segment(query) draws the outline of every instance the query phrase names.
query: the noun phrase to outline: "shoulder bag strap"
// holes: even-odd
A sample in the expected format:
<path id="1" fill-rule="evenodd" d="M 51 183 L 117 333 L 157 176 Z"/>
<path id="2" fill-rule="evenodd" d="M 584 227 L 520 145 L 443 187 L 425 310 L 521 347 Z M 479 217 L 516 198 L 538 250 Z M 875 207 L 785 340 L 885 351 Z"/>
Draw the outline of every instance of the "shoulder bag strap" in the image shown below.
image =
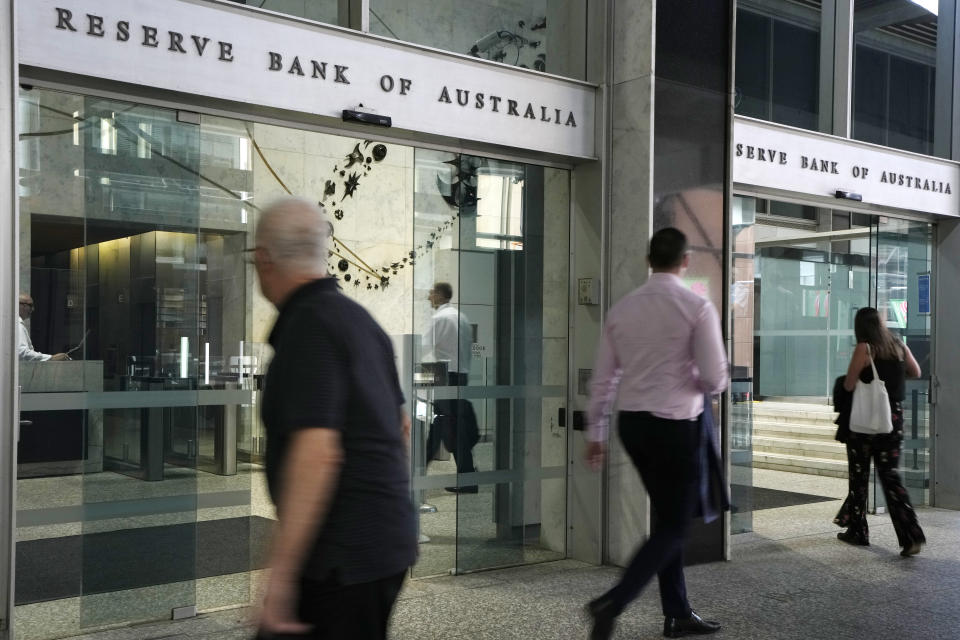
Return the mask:
<path id="1" fill-rule="evenodd" d="M 882 382 L 881 378 L 879 377 L 877 369 L 876 369 L 872 355 L 871 347 L 870 343 L 865 343 L 866 345 L 869 360 L 873 375 L 873 380 Z"/>

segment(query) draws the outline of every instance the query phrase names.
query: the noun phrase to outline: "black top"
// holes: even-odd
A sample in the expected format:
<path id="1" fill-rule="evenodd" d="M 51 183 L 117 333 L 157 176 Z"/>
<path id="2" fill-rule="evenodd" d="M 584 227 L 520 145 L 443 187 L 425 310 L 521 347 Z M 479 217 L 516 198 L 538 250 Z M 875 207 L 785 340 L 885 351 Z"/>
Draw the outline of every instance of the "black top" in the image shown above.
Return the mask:
<path id="1" fill-rule="evenodd" d="M 873 358 L 879 376 L 884 382 L 891 403 L 904 401 L 905 397 L 906 384 L 905 360 Z M 873 374 L 869 364 L 860 372 L 860 380 L 868 383 L 873 380 Z"/>
<path id="2" fill-rule="evenodd" d="M 279 499 L 280 472 L 292 432 L 304 428 L 332 428 L 340 431 L 344 457 L 339 479 L 328 513 L 302 574 L 321 581 L 336 572 L 343 585 L 367 582 L 398 574 L 415 562 L 417 547 L 415 515 L 409 492 L 408 461 L 401 425 L 402 397 L 390 339 L 365 309 L 342 294 L 334 277 L 312 281 L 295 291 L 283 305 L 269 339 L 275 353 L 267 373 L 261 411 L 267 435 L 266 472 L 270 493 L 275 502 Z"/>

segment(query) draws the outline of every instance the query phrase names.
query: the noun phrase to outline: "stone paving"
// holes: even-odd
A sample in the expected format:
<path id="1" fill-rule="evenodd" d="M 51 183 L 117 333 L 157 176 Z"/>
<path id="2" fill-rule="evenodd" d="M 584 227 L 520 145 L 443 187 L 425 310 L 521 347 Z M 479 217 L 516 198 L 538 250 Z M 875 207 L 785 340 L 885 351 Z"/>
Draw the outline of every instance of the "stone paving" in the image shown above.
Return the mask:
<path id="1" fill-rule="evenodd" d="M 716 638 L 780 640 L 784 639 L 957 640 L 960 636 L 960 512 L 926 508 L 918 511 L 930 543 L 914 558 L 901 558 L 888 516 L 871 516 L 871 547 L 850 547 L 836 540 L 836 529 L 774 539 L 756 533 L 735 536 L 732 561 L 690 567 L 686 574 L 692 603 L 700 613 L 725 625 Z M 570 560 L 524 567 L 408 582 L 396 609 L 391 636 L 393 640 L 472 639 L 587 638 L 587 627 L 581 613 L 583 603 L 612 584 L 619 572 L 617 568 L 591 566 Z M 190 620 L 149 624 L 77 637 L 73 640 L 132 640 L 169 639 L 238 640 L 252 637 L 246 623 L 249 610 L 237 609 L 201 615 Z M 621 617 L 615 639 L 652 639 L 662 637 L 658 595 L 655 588 L 647 590 Z"/>

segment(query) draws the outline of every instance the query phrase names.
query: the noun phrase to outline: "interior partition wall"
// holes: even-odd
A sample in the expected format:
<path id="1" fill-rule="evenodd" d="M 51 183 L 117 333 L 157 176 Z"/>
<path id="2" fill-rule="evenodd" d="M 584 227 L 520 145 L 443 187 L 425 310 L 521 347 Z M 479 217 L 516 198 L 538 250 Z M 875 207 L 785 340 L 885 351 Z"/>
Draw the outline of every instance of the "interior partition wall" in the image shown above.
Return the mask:
<path id="1" fill-rule="evenodd" d="M 19 360 L 24 425 L 18 446 L 15 621 L 18 639 L 51 638 L 128 622 L 183 616 L 254 601 L 275 513 L 267 494 L 262 467 L 265 435 L 259 416 L 262 381 L 271 353 L 266 341 L 276 312 L 258 291 L 252 266 L 243 260 L 260 213 L 276 198 L 294 194 L 324 203 L 334 229 L 329 268 L 346 294 L 367 308 L 393 338 L 409 408 L 415 419 L 411 466 L 415 508 L 421 508 L 421 557 L 413 576 L 467 571 L 561 558 L 566 554 L 566 430 L 561 423 L 567 395 L 569 171 L 184 111 L 26 86 L 19 95 L 20 291 L 33 299 L 19 308 L 35 352 Z M 449 282 L 466 327 L 462 382 L 423 376 L 451 366 L 422 347 L 435 313 L 427 296 L 437 282 Z M 448 447 L 439 447 L 426 462 L 430 430 L 443 436 L 450 403 L 476 417 L 473 469 L 458 469 Z"/>

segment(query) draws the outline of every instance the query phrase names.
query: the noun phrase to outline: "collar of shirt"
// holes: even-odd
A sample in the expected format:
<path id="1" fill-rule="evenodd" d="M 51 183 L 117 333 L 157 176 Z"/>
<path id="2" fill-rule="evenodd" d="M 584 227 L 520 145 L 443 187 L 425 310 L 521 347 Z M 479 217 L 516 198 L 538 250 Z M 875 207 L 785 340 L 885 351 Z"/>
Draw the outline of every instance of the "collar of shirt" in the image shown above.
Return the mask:
<path id="1" fill-rule="evenodd" d="M 671 284 L 681 286 L 683 286 L 683 281 L 678 275 L 670 272 L 652 272 L 648 279 L 648 283 L 659 284 Z"/>
<path id="2" fill-rule="evenodd" d="M 287 299 L 278 309 L 278 316 L 272 329 L 268 340 L 270 344 L 275 346 L 275 342 L 284 323 L 301 301 L 317 293 L 326 292 L 339 292 L 339 280 L 332 276 L 317 279 L 306 283 L 293 291 Z"/>

